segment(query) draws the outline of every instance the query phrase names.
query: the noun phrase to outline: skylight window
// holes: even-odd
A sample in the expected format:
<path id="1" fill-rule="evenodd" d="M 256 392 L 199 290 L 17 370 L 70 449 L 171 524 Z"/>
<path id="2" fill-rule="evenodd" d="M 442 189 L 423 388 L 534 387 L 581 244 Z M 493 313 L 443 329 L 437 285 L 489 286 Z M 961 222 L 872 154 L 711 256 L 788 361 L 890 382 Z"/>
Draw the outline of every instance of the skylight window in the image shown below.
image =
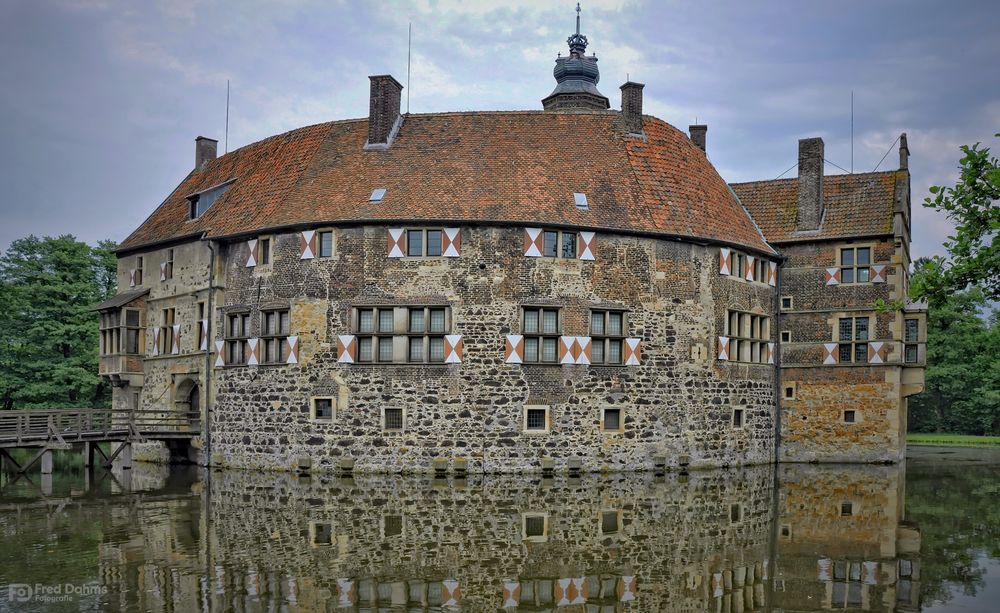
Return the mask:
<path id="1" fill-rule="evenodd" d="M 373 190 L 369 199 L 369 202 L 378 202 L 382 200 L 387 190 L 384 188 L 378 188 Z"/>
<path id="2" fill-rule="evenodd" d="M 589 210 L 589 206 L 586 194 L 577 192 L 573 194 L 574 199 L 574 203 L 577 208 L 583 210 Z"/>
<path id="3" fill-rule="evenodd" d="M 196 219 L 203 215 L 226 191 L 232 185 L 233 180 L 232 180 L 194 195 L 188 197 L 190 204 L 190 219 Z"/>

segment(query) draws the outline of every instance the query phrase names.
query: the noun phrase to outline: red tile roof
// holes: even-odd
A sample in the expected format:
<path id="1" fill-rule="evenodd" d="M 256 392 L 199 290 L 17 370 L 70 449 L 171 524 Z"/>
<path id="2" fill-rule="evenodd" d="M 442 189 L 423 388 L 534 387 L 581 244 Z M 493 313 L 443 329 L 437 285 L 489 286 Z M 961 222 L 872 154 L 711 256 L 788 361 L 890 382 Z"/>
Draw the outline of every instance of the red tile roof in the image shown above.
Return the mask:
<path id="1" fill-rule="evenodd" d="M 680 131 L 655 117 L 644 117 L 645 140 L 625 136 L 619 113 L 518 111 L 407 115 L 392 146 L 382 151 L 364 151 L 368 120 L 337 121 L 297 129 L 238 149 L 191 173 L 119 248 L 124 251 L 195 235 L 222 238 L 281 228 L 337 223 L 431 221 L 573 226 L 598 230 L 652 233 L 735 245 L 773 254 L 748 214 L 700 150 Z M 235 182 L 198 220 L 188 221 L 188 196 L 234 178 Z M 586 193 L 590 210 L 580 210 L 573 205 L 573 191 Z M 380 203 L 367 201 L 374 188 L 388 189 Z"/>
<path id="2" fill-rule="evenodd" d="M 892 234 L 897 181 L 906 181 L 906 171 L 887 171 L 883 172 L 825 176 L 823 180 L 824 219 L 819 232 L 796 234 L 796 221 L 798 201 L 798 182 L 797 178 L 731 184 L 733 189 L 771 243 L 806 241 L 863 236 Z"/>

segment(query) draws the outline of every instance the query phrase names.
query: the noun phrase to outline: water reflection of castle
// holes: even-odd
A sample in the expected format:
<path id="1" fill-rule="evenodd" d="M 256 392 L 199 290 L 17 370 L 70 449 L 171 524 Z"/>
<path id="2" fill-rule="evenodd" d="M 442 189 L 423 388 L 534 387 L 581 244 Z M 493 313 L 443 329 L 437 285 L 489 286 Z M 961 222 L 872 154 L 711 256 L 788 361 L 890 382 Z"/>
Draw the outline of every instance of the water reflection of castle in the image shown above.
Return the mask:
<path id="1" fill-rule="evenodd" d="M 442 481 L 398 478 L 300 479 L 290 475 L 218 472 L 193 487 L 193 495 L 135 511 L 128 538 L 110 538 L 101 548 L 102 578 L 111 585 L 110 600 L 119 607 L 154 611 L 261 610 L 285 607 L 302 610 L 403 611 L 709 611 L 720 612 L 817 610 L 918 611 L 919 531 L 902 523 L 903 483 L 900 467 L 787 466 L 778 467 L 779 493 L 774 497 L 774 467 L 661 476 L 641 475 L 526 480 L 492 477 Z"/>

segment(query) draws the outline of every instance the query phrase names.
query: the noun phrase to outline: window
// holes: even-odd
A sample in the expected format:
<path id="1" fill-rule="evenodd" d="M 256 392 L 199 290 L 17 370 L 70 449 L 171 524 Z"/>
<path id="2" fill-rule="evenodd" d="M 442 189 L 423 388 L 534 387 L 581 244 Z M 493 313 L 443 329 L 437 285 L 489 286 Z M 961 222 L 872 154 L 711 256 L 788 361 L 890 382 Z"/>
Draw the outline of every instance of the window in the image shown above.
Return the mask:
<path id="1" fill-rule="evenodd" d="M 167 249 L 164 263 L 164 267 L 163 274 L 164 280 L 168 280 L 173 278 L 174 254 L 174 249 Z"/>
<path id="2" fill-rule="evenodd" d="M 549 428 L 549 407 L 541 405 L 528 405 L 524 407 L 523 420 L 523 428 L 524 432 L 541 433 L 548 432 Z"/>
<path id="3" fill-rule="evenodd" d="M 387 191 L 385 188 L 377 188 L 372 191 L 369 200 L 371 202 L 378 202 L 382 200 L 385 195 Z"/>
<path id="4" fill-rule="evenodd" d="M 383 429 L 386 431 L 402 431 L 404 426 L 404 412 L 402 408 L 391 408 L 387 407 L 383 409 Z"/>
<path id="5" fill-rule="evenodd" d="M 328 523 L 320 523 L 314 522 L 310 525 L 312 534 L 311 543 L 315 546 L 324 546 L 332 544 L 333 534 L 332 525 Z"/>
<path id="6" fill-rule="evenodd" d="M 743 509 L 741 503 L 735 503 L 730 505 L 730 511 L 729 515 L 731 523 L 739 523 L 742 519 L 743 513 Z"/>
<path id="7" fill-rule="evenodd" d="M 407 256 L 414 257 L 426 256 L 431 257 L 442 255 L 442 230 L 438 229 L 412 229 L 407 231 Z"/>
<path id="8" fill-rule="evenodd" d="M 620 511 L 614 510 L 609 511 L 602 511 L 600 514 L 600 535 L 611 535 L 616 534 L 620 531 L 621 515 Z"/>
<path id="9" fill-rule="evenodd" d="M 383 518 L 382 527 L 383 537 L 393 537 L 403 535 L 403 517 L 400 515 L 385 515 Z"/>
<path id="10" fill-rule="evenodd" d="M 839 318 L 838 334 L 839 348 L 839 363 L 868 363 L 869 317 Z"/>
<path id="11" fill-rule="evenodd" d="M 623 430 L 622 410 L 619 408 L 609 407 L 601 409 L 601 430 L 605 432 L 619 432 Z"/>
<path id="12" fill-rule="evenodd" d="M 853 516 L 853 502 L 842 502 L 840 506 L 840 515 L 844 517 Z"/>
<path id="13" fill-rule="evenodd" d="M 625 334 L 625 313 L 620 311 L 591 311 L 591 364 L 621 364 L 623 359 L 623 346 Z"/>
<path id="14" fill-rule="evenodd" d="M 746 279 L 746 256 L 741 253 L 736 253 L 735 267 L 734 274 L 740 279 Z"/>
<path id="15" fill-rule="evenodd" d="M 524 307 L 522 317 L 522 333 L 524 337 L 524 362 L 545 363 L 557 363 L 558 357 L 558 345 L 561 328 L 561 321 L 559 308 Z"/>
<path id="16" fill-rule="evenodd" d="M 197 337 L 197 343 L 196 347 L 200 349 L 203 345 L 208 346 L 205 342 L 205 328 L 202 323 L 202 322 L 207 319 L 206 312 L 206 302 L 198 302 L 197 306 L 198 314 L 198 321 L 196 337 Z"/>
<path id="17" fill-rule="evenodd" d="M 327 397 L 321 398 L 312 398 L 311 405 L 311 419 L 315 421 L 330 422 L 334 419 L 335 402 L 333 398 Z"/>
<path id="18" fill-rule="evenodd" d="M 791 342 L 791 332 L 789 331 L 782 331 L 781 334 L 781 340 L 784 344 L 785 343 Z"/>
<path id="19" fill-rule="evenodd" d="M 442 363 L 444 359 L 444 341 L 446 318 L 445 308 L 434 308 L 418 307 L 408 309 L 408 361 L 415 363 Z"/>
<path id="20" fill-rule="evenodd" d="M 259 238 L 257 246 L 258 251 L 257 264 L 259 266 L 265 266 L 271 263 L 271 238 Z"/>
<path id="21" fill-rule="evenodd" d="M 141 336 L 140 313 L 138 309 L 124 308 L 126 309 L 106 311 L 100 314 L 100 354 L 104 356 L 119 354 L 139 355 L 141 348 Z"/>
<path id="22" fill-rule="evenodd" d="M 445 358 L 445 336 L 448 332 L 449 308 L 444 306 L 421 306 L 417 307 L 363 307 L 356 310 L 356 330 L 358 346 L 358 361 L 370 363 L 390 363 L 394 362 L 417 363 L 443 363 Z M 401 348 L 398 356 L 394 353 L 397 346 Z M 397 310 L 401 319 L 397 328 Z"/>
<path id="23" fill-rule="evenodd" d="M 869 283 L 870 263 L 870 253 L 871 251 L 869 247 L 851 247 L 840 249 L 841 284 L 865 283 Z"/>
<path id="24" fill-rule="evenodd" d="M 190 206 L 189 208 L 190 218 L 195 219 L 204 214 L 208 209 L 218 198 L 222 196 L 232 183 L 231 181 L 221 185 L 217 186 L 193 196 L 189 197 Z"/>
<path id="25" fill-rule="evenodd" d="M 541 542 L 547 540 L 549 524 L 548 515 L 543 513 L 526 513 L 522 515 L 522 531 L 523 539 L 528 541 Z"/>
<path id="26" fill-rule="evenodd" d="M 136 256 L 135 264 L 134 285 L 139 286 L 143 284 L 143 274 L 144 260 L 143 256 Z"/>
<path id="27" fill-rule="evenodd" d="M 918 343 L 919 337 L 919 320 L 915 319 L 906 319 L 904 331 L 904 359 L 905 363 L 916 363 L 919 359 L 919 347 Z"/>
<path id="28" fill-rule="evenodd" d="M 274 364 L 285 363 L 288 358 L 288 349 L 287 338 L 289 334 L 290 324 L 289 310 L 270 310 L 262 312 L 261 339 L 263 353 L 262 354 L 262 363 Z"/>
<path id="29" fill-rule="evenodd" d="M 732 427 L 735 429 L 741 429 L 744 424 L 744 408 L 734 408 L 732 415 Z"/>
<path id="30" fill-rule="evenodd" d="M 332 257 L 333 247 L 333 231 L 320 231 L 318 234 L 318 257 Z"/>
<path id="31" fill-rule="evenodd" d="M 162 309 L 160 341 L 160 354 L 166 354 L 172 353 L 174 338 L 175 308 Z"/>
<path id="32" fill-rule="evenodd" d="M 226 345 L 226 364 L 245 364 L 248 358 L 247 351 L 247 340 L 250 334 L 250 313 L 236 313 L 228 315 L 225 333 Z"/>
<path id="33" fill-rule="evenodd" d="M 125 327 L 123 339 L 124 344 L 121 348 L 121 352 L 127 354 L 135 355 L 140 353 L 140 337 L 141 333 L 140 322 L 140 312 L 136 309 L 125 309 Z"/>
<path id="34" fill-rule="evenodd" d="M 728 311 L 727 325 L 730 342 L 730 350 L 729 357 L 730 361 L 735 361 L 753 363 L 766 363 L 770 336 L 770 317 L 737 311 Z"/>
<path id="35" fill-rule="evenodd" d="M 544 257 L 576 258 L 576 251 L 577 241 L 576 234 L 571 232 L 547 231 L 543 231 L 543 247 L 542 254 Z"/>
<path id="36" fill-rule="evenodd" d="M 793 298 L 790 296 L 782 296 L 781 299 L 781 309 L 785 310 L 789 310 L 793 308 Z"/>
<path id="37" fill-rule="evenodd" d="M 578 209 L 585 210 L 589 210 L 589 205 L 587 197 L 585 193 L 575 192 L 573 194 L 574 200 L 574 204 Z"/>
<path id="38" fill-rule="evenodd" d="M 792 531 L 791 524 L 782 524 L 780 528 L 780 536 L 785 539 L 791 539 Z"/>
<path id="39" fill-rule="evenodd" d="M 848 424 L 852 424 L 857 422 L 857 412 L 854 410 L 843 410 L 843 422 Z"/>
<path id="40" fill-rule="evenodd" d="M 794 385 L 785 385 L 784 388 L 784 398 L 790 400 L 796 398 L 795 393 L 796 389 Z"/>

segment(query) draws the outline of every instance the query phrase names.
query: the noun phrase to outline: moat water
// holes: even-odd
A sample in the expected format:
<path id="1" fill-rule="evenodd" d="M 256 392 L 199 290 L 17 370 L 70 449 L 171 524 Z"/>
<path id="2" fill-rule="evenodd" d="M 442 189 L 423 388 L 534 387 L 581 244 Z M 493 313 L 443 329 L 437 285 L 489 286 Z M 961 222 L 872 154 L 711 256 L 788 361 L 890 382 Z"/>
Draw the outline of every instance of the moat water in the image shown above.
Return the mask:
<path id="1" fill-rule="evenodd" d="M 478 476 L 445 479 L 357 476 L 353 479 L 138 465 L 130 471 L 97 472 L 91 479 L 79 468 L 63 468 L 49 480 L 3 477 L 0 499 L 0 611 L 489 611 L 641 612 L 684 611 L 736 612 L 840 609 L 874 611 L 1000 611 L 1000 450 L 965 450 L 914 447 L 905 466 L 796 465 L 660 474 L 539 478 Z"/>

